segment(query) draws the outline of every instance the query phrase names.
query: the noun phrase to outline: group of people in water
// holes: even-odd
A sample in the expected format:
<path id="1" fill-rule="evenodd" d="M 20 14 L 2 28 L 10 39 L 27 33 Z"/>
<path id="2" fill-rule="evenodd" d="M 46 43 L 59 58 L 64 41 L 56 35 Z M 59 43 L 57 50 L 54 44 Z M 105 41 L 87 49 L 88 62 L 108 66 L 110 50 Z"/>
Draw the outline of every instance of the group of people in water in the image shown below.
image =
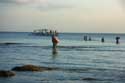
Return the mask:
<path id="1" fill-rule="evenodd" d="M 53 48 L 52 46 L 53 52 L 53 54 L 57 54 L 57 45 L 59 42 L 59 40 L 57 36 L 53 34 L 52 36 L 52 40 Z M 91 37 L 90 36 L 88 37 L 89 36 L 84 36 L 83 40 L 84 38 L 84 41 L 92 41 Z M 117 36 L 115 39 L 116 40 L 116 44 L 119 44 L 120 43 L 119 39 L 120 41 L 120 37 Z M 104 37 L 102 37 L 101 40 L 102 43 L 106 42 L 105 41 Z"/>
<path id="2" fill-rule="evenodd" d="M 91 41 L 92 40 L 90 36 L 88 37 L 89 36 L 84 36 L 83 40 L 84 38 L 84 41 Z M 119 39 L 120 41 L 120 37 L 117 36 L 115 39 L 116 40 L 116 44 L 119 44 L 120 43 Z M 105 41 L 104 37 L 102 37 L 101 40 L 102 43 L 106 42 Z"/>

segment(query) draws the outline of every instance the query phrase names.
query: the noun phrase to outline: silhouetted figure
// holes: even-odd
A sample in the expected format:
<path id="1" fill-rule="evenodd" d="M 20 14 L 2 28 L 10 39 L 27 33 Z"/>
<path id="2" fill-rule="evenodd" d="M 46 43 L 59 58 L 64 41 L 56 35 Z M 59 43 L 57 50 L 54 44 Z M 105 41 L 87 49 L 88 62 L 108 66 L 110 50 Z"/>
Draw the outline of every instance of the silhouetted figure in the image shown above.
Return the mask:
<path id="1" fill-rule="evenodd" d="M 50 34 L 52 34 L 52 30 L 50 30 Z"/>
<path id="2" fill-rule="evenodd" d="M 52 35 L 52 39 L 53 47 L 52 52 L 53 50 L 53 54 L 57 54 L 57 44 L 59 43 L 59 39 L 54 35 Z"/>
<path id="3" fill-rule="evenodd" d="M 58 36 L 58 33 L 55 29 L 55 35 Z"/>
<path id="4" fill-rule="evenodd" d="M 116 37 L 116 44 L 117 44 L 121 43 L 119 41 L 120 37 Z"/>
<path id="5" fill-rule="evenodd" d="M 90 36 L 88 40 L 91 41 L 92 40 Z"/>
<path id="6" fill-rule="evenodd" d="M 105 42 L 105 41 L 103 36 L 101 39 L 102 44 L 103 43 Z"/>
<path id="7" fill-rule="evenodd" d="M 87 36 L 84 36 L 84 41 L 87 41 Z"/>

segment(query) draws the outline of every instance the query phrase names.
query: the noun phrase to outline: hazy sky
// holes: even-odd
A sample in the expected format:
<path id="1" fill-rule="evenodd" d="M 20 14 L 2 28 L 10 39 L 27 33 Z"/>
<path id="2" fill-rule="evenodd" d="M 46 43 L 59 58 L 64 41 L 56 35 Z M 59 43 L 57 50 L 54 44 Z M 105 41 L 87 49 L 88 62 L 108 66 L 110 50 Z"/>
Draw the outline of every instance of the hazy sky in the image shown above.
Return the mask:
<path id="1" fill-rule="evenodd" d="M 35 29 L 42 28 L 56 29 L 61 32 L 100 32 L 98 33 L 104 32 L 113 33 L 111 32 L 118 33 L 124 33 L 125 31 L 125 0 L 0 0 L 0 31 L 31 31 Z"/>

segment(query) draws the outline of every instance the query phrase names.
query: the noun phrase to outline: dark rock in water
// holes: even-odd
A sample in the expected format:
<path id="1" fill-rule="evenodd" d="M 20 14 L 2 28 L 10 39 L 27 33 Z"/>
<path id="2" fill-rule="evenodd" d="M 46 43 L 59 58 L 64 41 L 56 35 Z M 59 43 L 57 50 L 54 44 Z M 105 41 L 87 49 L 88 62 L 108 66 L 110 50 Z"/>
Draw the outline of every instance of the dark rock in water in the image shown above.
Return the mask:
<path id="1" fill-rule="evenodd" d="M 6 42 L 4 43 L 0 43 L 0 45 L 13 45 L 20 44 L 22 43 L 18 43 L 10 42 Z"/>
<path id="2" fill-rule="evenodd" d="M 14 72 L 10 71 L 0 70 L 0 77 L 11 77 L 16 75 Z"/>
<path id="3" fill-rule="evenodd" d="M 91 81 L 95 81 L 99 79 L 94 78 L 83 78 L 82 80 Z"/>
<path id="4" fill-rule="evenodd" d="M 6 45 L 4 46 L 14 45 L 18 45 L 23 44 L 25 43 L 21 43 L 11 42 L 2 42 L 4 43 L 0 42 L 0 45 Z"/>
<path id="5" fill-rule="evenodd" d="M 17 71 L 45 71 L 48 70 L 46 71 L 53 70 L 57 69 L 58 68 L 53 68 L 45 67 L 41 67 L 33 65 L 23 65 L 25 66 L 18 67 L 18 66 L 13 68 L 12 70 Z"/>
<path id="6" fill-rule="evenodd" d="M 11 42 L 7 42 L 3 44 L 6 45 L 11 45 L 20 44 L 22 43 L 15 43 Z"/>

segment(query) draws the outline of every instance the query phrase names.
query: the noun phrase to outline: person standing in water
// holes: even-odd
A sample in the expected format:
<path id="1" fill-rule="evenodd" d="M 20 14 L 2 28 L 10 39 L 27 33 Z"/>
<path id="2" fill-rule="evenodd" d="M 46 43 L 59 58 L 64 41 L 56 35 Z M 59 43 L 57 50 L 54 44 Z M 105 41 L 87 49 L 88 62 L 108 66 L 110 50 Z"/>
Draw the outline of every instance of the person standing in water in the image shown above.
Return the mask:
<path id="1" fill-rule="evenodd" d="M 57 45 L 59 42 L 58 36 L 57 38 L 55 35 L 52 35 L 52 39 L 53 47 L 53 54 L 57 54 Z"/>
<path id="2" fill-rule="evenodd" d="M 57 48 L 57 44 L 59 43 L 59 39 L 54 35 L 52 35 L 52 38 L 53 48 Z"/>
<path id="3" fill-rule="evenodd" d="M 101 39 L 102 44 L 103 43 L 105 42 L 105 41 L 103 36 Z"/>
<path id="4" fill-rule="evenodd" d="M 84 41 L 87 41 L 88 40 L 87 36 L 84 36 Z"/>
<path id="5" fill-rule="evenodd" d="M 117 44 L 121 43 L 119 41 L 120 37 L 116 37 L 116 44 Z"/>

